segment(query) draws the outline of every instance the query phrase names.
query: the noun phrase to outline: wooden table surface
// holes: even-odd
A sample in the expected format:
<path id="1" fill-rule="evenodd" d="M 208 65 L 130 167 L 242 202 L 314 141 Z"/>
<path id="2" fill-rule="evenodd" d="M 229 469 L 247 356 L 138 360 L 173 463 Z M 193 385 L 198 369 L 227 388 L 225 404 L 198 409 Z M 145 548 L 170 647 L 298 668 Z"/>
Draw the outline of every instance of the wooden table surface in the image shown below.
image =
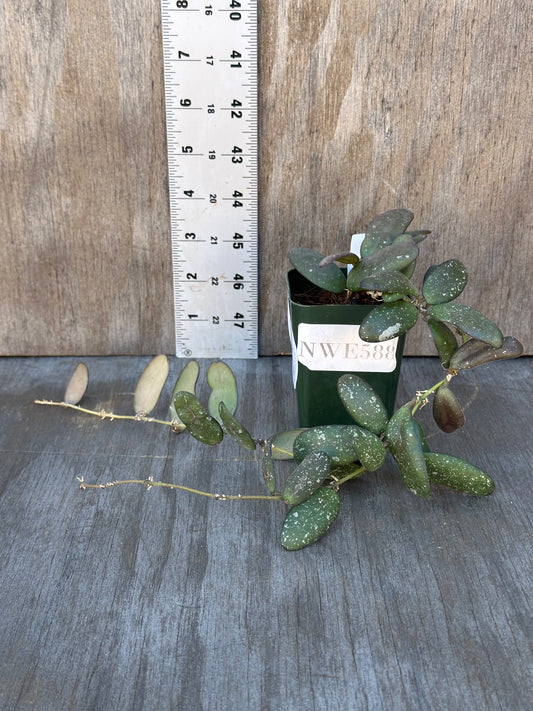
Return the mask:
<path id="1" fill-rule="evenodd" d="M 493 474 L 497 485 L 494 495 L 480 500 L 438 488 L 429 501 L 417 499 L 403 485 L 391 462 L 341 490 L 341 513 L 327 537 L 301 552 L 285 552 L 278 541 L 285 509 L 279 502 L 217 501 L 184 492 L 128 484 L 107 490 L 79 490 L 77 476 L 91 482 L 151 477 L 220 493 L 263 493 L 256 455 L 244 454 L 230 440 L 215 449 L 162 426 L 126 421 L 107 421 L 59 408 L 34 405 L 34 398 L 60 399 L 77 358 L 7 358 L 0 360 L 0 575 L 0 708 L 4 711 L 35 709 L 39 711 L 314 710 L 528 710 L 533 706 L 532 549 L 532 513 L 533 509 L 531 415 L 533 361 L 528 358 L 481 367 L 456 379 L 455 391 L 467 405 L 467 425 L 451 436 L 429 427 L 430 447 L 466 458 Z M 297 425 L 288 357 L 232 362 L 241 387 L 240 417 L 258 437 Z M 91 407 L 129 413 L 134 385 L 148 358 L 84 358 L 92 375 L 85 402 Z M 440 371 L 436 360 L 406 358 L 398 398 L 407 401 L 417 388 L 434 384 Z M 181 364 L 174 360 L 164 395 L 167 400 Z M 282 477 L 289 471 L 286 463 L 279 467 Z M 165 403 L 154 413 L 165 417 Z M 421 413 L 431 422 L 428 407 Z"/>

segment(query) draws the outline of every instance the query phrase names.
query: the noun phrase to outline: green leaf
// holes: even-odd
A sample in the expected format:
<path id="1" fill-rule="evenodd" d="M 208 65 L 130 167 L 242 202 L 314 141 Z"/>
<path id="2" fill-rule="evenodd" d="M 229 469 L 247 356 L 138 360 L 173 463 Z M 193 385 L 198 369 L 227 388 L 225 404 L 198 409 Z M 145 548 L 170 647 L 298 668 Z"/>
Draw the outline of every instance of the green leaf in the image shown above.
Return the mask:
<path id="1" fill-rule="evenodd" d="M 321 487 L 309 498 L 291 509 L 288 513 L 282 528 L 281 537 L 282 546 L 287 550 L 299 550 L 315 542 L 326 533 L 336 519 L 340 509 L 340 500 L 338 494 L 329 487 Z"/>
<path id="2" fill-rule="evenodd" d="M 219 411 L 220 421 L 225 432 L 229 435 L 242 447 L 248 450 L 254 451 L 256 448 L 256 443 L 244 426 L 240 423 L 228 409 L 224 402 L 219 402 Z"/>
<path id="3" fill-rule="evenodd" d="M 362 427 L 379 436 L 385 430 L 388 420 L 388 413 L 386 408 L 376 391 L 365 381 L 353 373 L 343 375 L 339 378 L 337 387 L 340 398 L 347 411 L 355 422 Z"/>
<path id="4" fill-rule="evenodd" d="M 475 338 L 486 342 L 495 347 L 501 347 L 503 343 L 503 336 L 498 326 L 478 311 L 466 305 L 455 303 L 444 303 L 431 306 L 429 310 L 430 315 L 435 319 L 439 321 L 450 323 L 465 333 Z"/>
<path id="5" fill-rule="evenodd" d="M 236 379 L 230 367 L 222 361 L 218 361 L 211 364 L 207 373 L 207 381 L 212 390 L 209 397 L 208 406 L 208 411 L 211 416 L 217 419 L 219 418 L 219 404 L 223 401 L 230 413 L 234 414 L 237 407 L 238 396 Z"/>
<path id="6" fill-rule="evenodd" d="M 326 453 L 331 459 L 333 465 L 353 462 L 356 458 L 356 454 L 344 433 L 344 425 L 326 425 L 310 428 L 304 431 L 294 440 L 293 449 L 294 460 L 299 464 L 312 452 L 321 451 Z"/>
<path id="7" fill-rule="evenodd" d="M 264 481 L 268 491 L 272 496 L 276 491 L 276 485 L 275 472 L 272 454 L 272 442 L 268 439 L 264 444 L 262 450 L 262 473 Z"/>
<path id="8" fill-rule="evenodd" d="M 413 213 L 405 209 L 394 209 L 383 213 L 374 218 L 368 226 L 366 231 L 366 235 L 361 246 L 361 255 L 365 257 L 386 246 L 390 245 L 395 237 L 404 233 L 414 217 Z"/>
<path id="9" fill-rule="evenodd" d="M 431 235 L 431 230 L 414 230 L 410 231 L 406 231 L 404 234 L 411 237 L 416 244 L 417 244 L 425 240 L 430 233 Z"/>
<path id="10" fill-rule="evenodd" d="M 418 427 L 412 416 L 410 405 L 406 404 L 394 413 L 387 426 L 386 435 L 391 453 L 394 458 L 406 485 L 412 492 L 425 498 L 429 497 L 429 481 Z"/>
<path id="11" fill-rule="evenodd" d="M 177 378 L 172 394 L 170 408 L 170 417 L 171 421 L 182 424 L 175 410 L 174 403 L 174 398 L 177 393 L 181 391 L 186 391 L 194 394 L 199 372 L 199 366 L 198 362 L 190 359 L 184 367 Z"/>
<path id="12" fill-rule="evenodd" d="M 477 496 L 491 495 L 494 489 L 494 482 L 491 477 L 477 467 L 459 458 L 444 454 L 436 453 L 426 453 L 425 457 L 429 479 L 432 483 L 439 484 L 467 493 Z"/>
<path id="13" fill-rule="evenodd" d="M 215 445 L 222 441 L 223 437 L 223 431 L 217 420 L 208 413 L 194 395 L 185 391 L 176 394 L 174 400 L 175 409 L 179 417 L 186 426 L 191 435 L 203 443 L 211 445 Z"/>
<path id="14" fill-rule="evenodd" d="M 350 291 L 358 291 L 363 290 L 361 283 L 364 278 L 371 276 L 375 276 L 384 271 L 401 271 L 417 258 L 419 250 L 412 240 L 407 243 L 392 244 L 360 260 L 358 264 L 349 272 L 346 285 Z"/>
<path id="15" fill-rule="evenodd" d="M 349 251 L 345 251 L 347 252 L 335 253 L 327 256 L 323 258 L 319 264 L 319 267 L 322 268 L 332 262 L 336 261 L 345 264 L 349 264 L 353 266 L 359 262 L 359 256 Z"/>
<path id="16" fill-rule="evenodd" d="M 306 428 L 299 428 L 297 429 L 289 430 L 278 433 L 272 438 L 272 457 L 276 460 L 289 460 L 293 459 L 293 447 L 295 439 L 303 432 L 304 432 Z"/>
<path id="17" fill-rule="evenodd" d="M 391 303 L 385 303 L 378 306 L 370 312 L 363 320 L 360 327 L 359 334 L 362 339 L 369 342 L 378 342 L 392 339 L 403 334 L 416 324 L 418 317 L 418 310 L 412 303 L 404 301 L 398 301 Z"/>
<path id="18" fill-rule="evenodd" d="M 344 428 L 344 433 L 353 447 L 357 455 L 357 458 L 368 471 L 374 471 L 380 468 L 384 464 L 386 456 L 386 450 L 384 445 L 380 438 L 372 432 L 356 425 L 349 425 Z"/>
<path id="19" fill-rule="evenodd" d="M 89 375 L 87 366 L 81 361 L 76 367 L 71 376 L 68 383 L 64 394 L 63 401 L 65 403 L 73 405 L 77 405 L 83 397 L 86 391 L 88 385 Z"/>
<path id="20" fill-rule="evenodd" d="M 462 427 L 465 423 L 465 417 L 461 406 L 454 394 L 448 386 L 443 385 L 436 391 L 433 401 L 433 416 L 436 423 L 441 430 L 447 433 L 451 433 Z"/>
<path id="21" fill-rule="evenodd" d="M 325 452 L 318 452 L 314 451 L 307 455 L 305 458 L 289 476 L 283 491 L 283 500 L 292 505 L 297 505 L 308 499 L 322 484 L 328 475 L 330 469 L 331 459 Z"/>
<path id="22" fill-rule="evenodd" d="M 427 322 L 428 326 L 442 364 L 444 368 L 449 368 L 450 359 L 457 349 L 458 345 L 456 337 L 449 327 L 445 324 L 439 321 L 429 318 Z"/>
<path id="23" fill-rule="evenodd" d="M 342 270 L 333 263 L 323 267 L 318 266 L 324 257 L 318 252 L 309 248 L 294 248 L 289 251 L 289 260 L 297 271 L 308 279 L 313 284 L 321 288 L 334 293 L 340 293 L 346 289 L 346 278 Z"/>
<path id="24" fill-rule="evenodd" d="M 151 360 L 145 368 L 138 381 L 134 393 L 134 408 L 135 414 L 143 416 L 148 414 L 153 410 L 157 403 L 164 385 L 168 376 L 169 368 L 169 362 L 166 355 L 158 355 Z"/>
<path id="25" fill-rule="evenodd" d="M 489 362 L 519 357 L 523 352 L 523 347 L 521 343 L 513 337 L 505 337 L 501 346 L 496 348 L 483 341 L 475 339 L 470 339 L 457 349 L 450 361 L 449 367 L 454 370 L 460 370 L 472 368 Z"/>
<path id="26" fill-rule="evenodd" d="M 376 275 L 365 277 L 361 282 L 362 289 L 369 291 L 376 291 L 388 293 L 397 293 L 403 295 L 409 295 L 418 296 L 418 292 L 416 288 L 412 283 L 402 272 L 396 271 L 384 271 Z"/>
<path id="27" fill-rule="evenodd" d="M 450 302 L 462 293 L 468 281 L 468 277 L 467 270 L 461 262 L 455 259 L 451 259 L 438 265 L 433 266 L 426 272 L 422 289 L 422 293 L 428 304 L 432 305 Z"/>

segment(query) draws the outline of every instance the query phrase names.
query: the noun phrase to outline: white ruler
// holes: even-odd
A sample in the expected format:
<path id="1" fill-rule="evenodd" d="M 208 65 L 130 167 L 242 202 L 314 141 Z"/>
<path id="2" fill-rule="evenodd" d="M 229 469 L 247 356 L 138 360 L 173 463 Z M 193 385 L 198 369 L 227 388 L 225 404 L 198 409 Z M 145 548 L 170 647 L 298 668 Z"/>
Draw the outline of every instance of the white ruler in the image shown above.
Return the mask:
<path id="1" fill-rule="evenodd" d="M 176 354 L 181 357 L 210 358 L 257 358 L 258 318 L 258 234 L 257 95 L 257 0 L 161 0 L 168 151 L 173 277 L 176 333 Z"/>

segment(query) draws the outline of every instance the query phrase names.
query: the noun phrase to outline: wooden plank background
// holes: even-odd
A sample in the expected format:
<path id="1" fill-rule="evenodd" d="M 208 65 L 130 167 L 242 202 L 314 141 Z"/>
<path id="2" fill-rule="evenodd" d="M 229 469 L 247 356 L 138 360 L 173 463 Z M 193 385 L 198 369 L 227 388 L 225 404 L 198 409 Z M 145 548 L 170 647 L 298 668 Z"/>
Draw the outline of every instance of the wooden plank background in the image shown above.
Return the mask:
<path id="1" fill-rule="evenodd" d="M 362 0 L 354 4 L 343 0 L 261 0 L 260 5 L 260 230 L 261 354 L 288 352 L 285 316 L 285 255 L 289 245 L 312 244 L 327 251 L 345 246 L 349 233 L 362 230 L 374 214 L 393 207 L 405 206 L 416 212 L 416 226 L 434 229 L 433 238 L 425 243 L 420 268 L 455 255 L 475 274 L 464 296 L 533 350 L 529 325 L 532 308 L 533 219 L 531 150 L 533 17 L 529 0 Z M 145 354 L 174 349 L 162 55 L 159 1 L 57 0 L 52 3 L 0 0 L 0 204 L 2 255 L 0 262 L 0 354 Z M 407 353 L 434 353 L 425 331 L 417 330 L 408 337 Z"/>

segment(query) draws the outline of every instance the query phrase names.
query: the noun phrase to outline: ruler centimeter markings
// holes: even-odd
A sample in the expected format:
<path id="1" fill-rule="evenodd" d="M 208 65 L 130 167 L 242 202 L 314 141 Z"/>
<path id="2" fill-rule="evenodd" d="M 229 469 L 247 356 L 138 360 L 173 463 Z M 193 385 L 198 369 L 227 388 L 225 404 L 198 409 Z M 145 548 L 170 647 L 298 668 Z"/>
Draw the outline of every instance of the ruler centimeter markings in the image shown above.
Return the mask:
<path id="1" fill-rule="evenodd" d="M 161 0 L 169 181 L 176 345 L 176 356 L 202 358 L 257 358 L 258 324 L 258 158 L 257 135 L 257 0 Z"/>

